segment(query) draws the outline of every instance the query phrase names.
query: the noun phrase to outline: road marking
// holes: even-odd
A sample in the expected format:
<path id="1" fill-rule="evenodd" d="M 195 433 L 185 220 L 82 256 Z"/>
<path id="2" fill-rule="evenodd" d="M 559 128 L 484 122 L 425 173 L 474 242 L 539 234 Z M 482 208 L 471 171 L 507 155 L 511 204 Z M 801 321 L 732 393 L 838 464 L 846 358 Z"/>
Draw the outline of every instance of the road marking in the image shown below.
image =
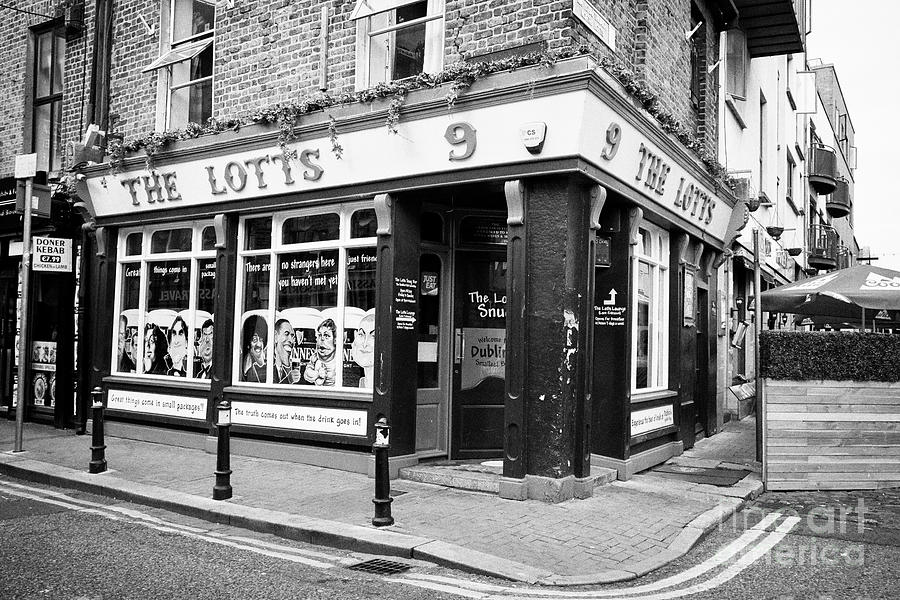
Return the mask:
<path id="1" fill-rule="evenodd" d="M 677 586 L 699 577 L 731 561 L 765 533 L 767 529 L 784 515 L 775 511 L 767 515 L 757 524 L 701 564 L 680 573 L 650 584 L 632 587 L 591 591 L 572 591 L 492 585 L 452 578 L 425 574 L 410 574 L 389 579 L 389 581 L 471 597 L 489 600 L 510 600 L 513 596 L 526 597 L 535 600 L 542 598 L 557 600 L 594 599 L 611 600 L 615 598 L 626 598 Z M 757 560 L 784 538 L 800 519 L 796 517 L 788 517 L 757 545 L 714 577 L 686 588 L 641 597 L 641 600 L 666 600 L 694 594 L 716 587 L 730 580 Z"/>
<path id="2" fill-rule="evenodd" d="M 343 564 L 347 562 L 341 557 L 331 557 L 323 553 L 303 550 L 286 546 L 282 546 L 239 536 L 233 537 L 167 521 L 126 507 L 110 506 L 70 497 L 62 493 L 22 485 L 0 480 L 0 489 L 9 494 L 77 511 L 96 515 L 112 520 L 121 521 L 125 520 L 162 532 L 175 534 L 212 543 L 231 547 L 267 556 L 322 569 L 329 569 L 339 565 L 324 562 L 307 556 L 311 555 Z M 119 514 L 130 517 L 124 520 Z"/>

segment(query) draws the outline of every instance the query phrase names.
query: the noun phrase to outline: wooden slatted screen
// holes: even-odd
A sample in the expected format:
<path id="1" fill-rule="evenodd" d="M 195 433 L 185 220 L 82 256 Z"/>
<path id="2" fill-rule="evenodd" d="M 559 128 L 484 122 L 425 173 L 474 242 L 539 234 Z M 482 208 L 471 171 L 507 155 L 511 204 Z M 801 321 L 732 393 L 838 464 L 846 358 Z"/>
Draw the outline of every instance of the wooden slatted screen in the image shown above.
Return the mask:
<path id="1" fill-rule="evenodd" d="M 765 379 L 767 490 L 848 489 L 870 489 L 900 486 L 900 383 L 837 381 L 786 381 Z"/>

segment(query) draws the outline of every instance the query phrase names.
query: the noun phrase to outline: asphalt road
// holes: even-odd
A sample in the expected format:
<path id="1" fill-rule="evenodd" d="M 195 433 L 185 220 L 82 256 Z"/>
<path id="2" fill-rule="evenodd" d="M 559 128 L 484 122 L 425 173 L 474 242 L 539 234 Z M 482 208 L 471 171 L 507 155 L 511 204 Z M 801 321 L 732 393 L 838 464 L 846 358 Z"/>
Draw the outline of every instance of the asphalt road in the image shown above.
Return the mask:
<path id="1" fill-rule="evenodd" d="M 485 600 L 530 599 L 579 600 L 620 598 L 654 600 L 679 598 L 729 600 L 759 598 L 811 600 L 900 598 L 900 489 L 886 492 L 766 494 L 708 536 L 688 554 L 660 570 L 631 582 L 578 588 L 543 588 L 464 574 L 419 561 L 362 555 L 314 546 L 226 526 L 220 526 L 163 511 L 3 478 L 0 482 L 0 599 L 176 599 L 180 598 L 303 599 L 416 599 L 475 598 Z M 377 557 L 411 568 L 397 574 L 366 574 L 348 567 Z"/>

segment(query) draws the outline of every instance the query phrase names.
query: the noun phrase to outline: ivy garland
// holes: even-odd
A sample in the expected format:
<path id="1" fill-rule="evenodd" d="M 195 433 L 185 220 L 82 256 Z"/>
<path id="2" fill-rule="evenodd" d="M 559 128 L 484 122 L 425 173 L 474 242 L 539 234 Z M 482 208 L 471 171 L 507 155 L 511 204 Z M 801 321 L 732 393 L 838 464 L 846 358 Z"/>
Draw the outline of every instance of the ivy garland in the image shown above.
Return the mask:
<path id="1" fill-rule="evenodd" d="M 538 65 L 549 67 L 561 59 L 590 54 L 585 45 L 557 50 L 530 53 L 494 61 L 478 62 L 455 62 L 436 74 L 423 73 L 411 78 L 382 83 L 363 91 L 334 95 L 319 93 L 302 97 L 297 101 L 260 108 L 240 117 L 223 120 L 212 118 L 204 125 L 189 123 L 184 129 L 162 132 L 154 132 L 127 143 L 110 143 L 108 149 L 110 169 L 113 173 L 120 171 L 126 155 L 143 150 L 146 156 L 146 169 L 154 170 L 153 158 L 172 143 L 228 131 L 237 131 L 243 126 L 251 124 L 273 124 L 279 127 L 279 146 L 286 156 L 296 156 L 296 150 L 291 150 L 289 145 L 295 138 L 295 127 L 304 115 L 354 103 L 367 103 L 390 98 L 385 124 L 390 133 L 397 134 L 402 107 L 409 92 L 449 84 L 446 98 L 448 109 L 452 109 L 461 93 L 478 80 L 494 73 Z M 658 98 L 642 80 L 615 57 L 605 56 L 600 59 L 600 66 L 618 80 L 629 94 L 640 102 L 641 106 L 657 120 L 665 131 L 673 135 L 686 147 L 698 156 L 712 176 L 722 184 L 732 187 L 731 179 L 713 154 L 706 150 L 704 140 L 691 132 L 672 114 L 662 109 Z M 328 132 L 333 154 L 340 160 L 344 150 L 338 140 L 337 121 L 329 114 Z"/>

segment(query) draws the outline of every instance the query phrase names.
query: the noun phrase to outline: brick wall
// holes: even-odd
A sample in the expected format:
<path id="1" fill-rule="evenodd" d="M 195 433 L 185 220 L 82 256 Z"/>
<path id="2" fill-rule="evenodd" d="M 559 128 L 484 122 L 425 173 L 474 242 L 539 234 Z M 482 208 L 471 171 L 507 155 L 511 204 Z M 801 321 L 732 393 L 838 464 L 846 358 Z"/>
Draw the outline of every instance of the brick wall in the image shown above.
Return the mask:
<path id="1" fill-rule="evenodd" d="M 32 43 L 31 28 L 43 26 L 54 20 L 56 7 L 60 4 L 59 0 L 42 0 L 26 1 L 22 0 L 15 3 L 7 3 L 22 10 L 18 11 L 0 6 L 0 67 L 3 71 L 3 84 L 0 88 L 0 176 L 7 177 L 13 174 L 16 155 L 32 151 L 30 147 L 24 147 L 25 139 L 24 127 L 26 102 L 32 91 L 26 88 L 26 81 L 30 81 L 28 57 L 28 47 Z M 80 140 L 85 122 L 83 111 L 87 98 L 82 92 L 85 87 L 90 85 L 90 70 L 93 14 L 94 6 L 92 2 L 85 2 L 85 30 L 78 36 L 70 37 L 67 41 L 67 50 L 64 69 L 64 88 L 62 126 L 62 144 L 72 140 Z"/>
<path id="2" fill-rule="evenodd" d="M 319 90 L 321 6 L 328 6 L 327 89 L 332 95 L 354 90 L 356 24 L 349 19 L 354 0 L 239 0 L 232 9 L 224 2 L 218 3 L 214 77 L 213 114 L 219 118 L 233 117 L 267 105 L 290 101 Z M 716 148 L 716 72 L 705 93 L 706 118 L 701 123 L 690 103 L 690 53 L 684 33 L 690 29 L 691 0 L 589 0 L 616 30 L 616 55 L 621 63 L 635 70 L 660 99 L 661 106 L 688 127 L 704 136 L 710 149 Z M 573 0 L 446 0 L 445 27 L 445 63 L 534 43 L 551 49 L 585 43 L 598 57 L 613 53 L 572 14 Z M 129 140 L 154 130 L 158 72 L 142 73 L 142 69 L 160 55 L 160 7 L 169 5 L 158 0 L 115 0 L 110 112 L 120 116 L 118 128 Z M 7 83 L 0 91 L 0 123 L 14 125 L 0 128 L 0 172 L 11 172 L 12 156 L 21 151 L 24 95 L 24 57 L 27 27 L 41 23 L 43 19 L 0 8 L 4 22 L 25 22 L 25 26 L 3 27 L 0 64 L 7 65 Z M 86 112 L 92 55 L 94 2 L 85 2 L 86 28 L 81 37 L 70 41 L 66 65 L 65 140 L 77 140 L 90 119 Z M 717 61 L 717 35 L 706 18 L 708 65 Z M 50 15 L 54 0 L 35 0 L 24 6 L 35 12 Z M 151 33 L 139 16 L 155 27 Z"/>

